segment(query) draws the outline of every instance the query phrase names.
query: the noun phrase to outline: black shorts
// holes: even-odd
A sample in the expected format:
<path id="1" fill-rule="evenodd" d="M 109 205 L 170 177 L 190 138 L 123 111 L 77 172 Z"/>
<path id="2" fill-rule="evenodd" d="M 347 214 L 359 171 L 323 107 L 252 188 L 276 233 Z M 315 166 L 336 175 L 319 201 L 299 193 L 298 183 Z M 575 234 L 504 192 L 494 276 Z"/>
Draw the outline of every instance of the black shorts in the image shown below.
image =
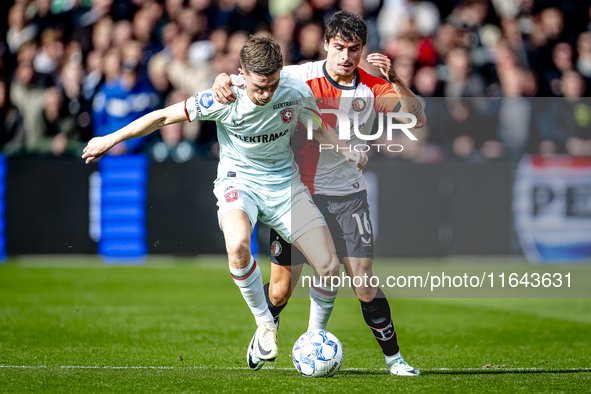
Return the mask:
<path id="1" fill-rule="evenodd" d="M 367 193 L 366 190 L 346 196 L 335 196 L 313 195 L 313 200 L 323 215 L 333 239 L 338 257 L 341 261 L 345 257 L 374 258 L 374 250 L 373 229 L 370 217 L 369 205 L 367 201 Z M 270 258 L 272 263 L 283 265 L 298 265 L 307 262 L 302 253 L 295 247 L 285 241 L 275 231 L 271 229 L 270 240 Z"/>

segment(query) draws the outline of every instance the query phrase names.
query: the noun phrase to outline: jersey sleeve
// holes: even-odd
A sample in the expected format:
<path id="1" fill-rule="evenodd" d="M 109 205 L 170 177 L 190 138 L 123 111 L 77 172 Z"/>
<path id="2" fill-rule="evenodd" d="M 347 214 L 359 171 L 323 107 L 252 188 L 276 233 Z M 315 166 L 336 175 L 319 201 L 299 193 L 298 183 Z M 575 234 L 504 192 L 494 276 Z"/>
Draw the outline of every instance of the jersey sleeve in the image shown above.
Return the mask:
<path id="1" fill-rule="evenodd" d="M 210 89 L 197 93 L 196 95 L 185 100 L 185 114 L 189 123 L 198 120 L 216 120 L 229 109 L 230 105 L 223 104 L 216 101 L 213 97 L 211 90 Z"/>
<path id="2" fill-rule="evenodd" d="M 381 113 L 398 112 L 400 109 L 400 102 L 398 96 L 390 83 L 384 81 L 384 83 L 374 85 L 372 89 L 375 96 L 375 100 L 374 104 L 376 112 Z"/>
<path id="3" fill-rule="evenodd" d="M 295 78 L 300 80 L 305 81 L 307 80 L 306 75 L 306 64 L 301 64 L 303 65 L 294 65 L 284 66 L 282 70 L 282 71 L 291 76 Z"/>

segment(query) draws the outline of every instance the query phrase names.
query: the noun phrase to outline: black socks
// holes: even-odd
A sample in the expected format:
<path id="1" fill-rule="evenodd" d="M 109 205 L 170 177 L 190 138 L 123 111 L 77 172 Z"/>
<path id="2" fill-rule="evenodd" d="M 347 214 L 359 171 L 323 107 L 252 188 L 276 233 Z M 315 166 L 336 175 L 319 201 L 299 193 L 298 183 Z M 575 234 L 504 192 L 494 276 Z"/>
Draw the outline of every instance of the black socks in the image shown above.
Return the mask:
<path id="1" fill-rule="evenodd" d="M 360 301 L 363 314 L 366 323 L 371 329 L 384 354 L 391 357 L 399 352 L 399 347 L 397 341 L 396 333 L 392 323 L 389 304 L 381 289 L 378 288 L 376 295 L 371 301 L 367 302 Z"/>

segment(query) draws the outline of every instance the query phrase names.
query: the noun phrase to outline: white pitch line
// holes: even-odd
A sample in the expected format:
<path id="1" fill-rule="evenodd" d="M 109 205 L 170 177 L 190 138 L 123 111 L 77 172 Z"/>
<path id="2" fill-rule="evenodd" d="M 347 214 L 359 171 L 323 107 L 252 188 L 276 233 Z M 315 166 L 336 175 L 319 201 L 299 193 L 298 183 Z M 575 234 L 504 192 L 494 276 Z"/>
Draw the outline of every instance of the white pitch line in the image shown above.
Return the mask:
<path id="1" fill-rule="evenodd" d="M 244 367 L 222 367 L 200 366 L 175 367 L 169 366 L 48 366 L 42 365 L 36 366 L 0 365 L 0 368 L 13 369 L 45 369 L 49 368 L 72 369 L 134 369 L 145 370 L 149 369 L 162 370 L 185 369 L 198 369 L 235 370 L 250 370 L 250 368 Z M 506 371 L 510 372 L 529 371 L 545 371 L 549 372 L 556 371 L 591 371 L 591 368 L 586 367 L 578 368 L 540 368 L 542 367 L 494 368 L 443 368 L 419 369 L 423 372 L 449 372 L 484 371 Z M 344 368 L 340 371 L 374 371 L 377 369 L 361 368 Z M 295 370 L 295 368 L 273 367 L 268 367 L 269 370 Z M 377 370 L 388 370 L 385 368 L 381 368 Z"/>

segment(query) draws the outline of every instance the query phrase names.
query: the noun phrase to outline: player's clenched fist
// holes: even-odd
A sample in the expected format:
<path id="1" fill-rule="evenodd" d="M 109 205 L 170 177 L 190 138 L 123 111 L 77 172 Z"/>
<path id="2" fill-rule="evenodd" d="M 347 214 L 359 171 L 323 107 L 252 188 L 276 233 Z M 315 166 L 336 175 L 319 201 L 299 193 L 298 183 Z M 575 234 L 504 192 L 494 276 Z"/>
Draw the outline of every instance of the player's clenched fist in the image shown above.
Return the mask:
<path id="1" fill-rule="evenodd" d="M 110 136 L 105 136 L 103 137 L 96 137 L 90 140 L 87 145 L 84 149 L 82 157 L 86 161 L 86 165 L 87 164 L 99 158 L 109 151 L 115 144 L 113 140 Z"/>
<path id="2" fill-rule="evenodd" d="M 367 154 L 364 152 L 353 151 L 349 151 L 344 153 L 345 158 L 349 162 L 354 162 L 356 163 L 357 171 L 363 169 L 366 164 L 367 164 L 368 160 Z"/>

